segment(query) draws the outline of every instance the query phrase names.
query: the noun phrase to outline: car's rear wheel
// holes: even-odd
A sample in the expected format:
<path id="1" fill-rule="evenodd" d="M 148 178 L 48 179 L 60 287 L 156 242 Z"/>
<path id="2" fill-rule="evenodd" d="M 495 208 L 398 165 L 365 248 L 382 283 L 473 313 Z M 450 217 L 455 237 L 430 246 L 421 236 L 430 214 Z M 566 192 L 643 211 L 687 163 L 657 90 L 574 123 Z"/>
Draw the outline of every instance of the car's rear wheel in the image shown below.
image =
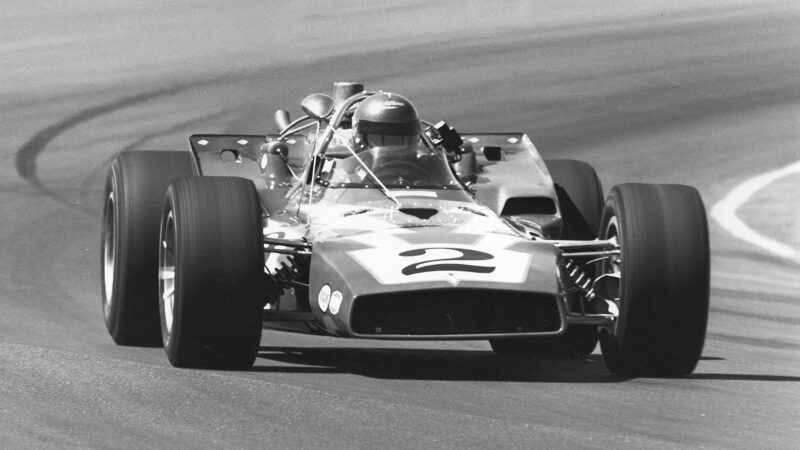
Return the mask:
<path id="1" fill-rule="evenodd" d="M 604 198 L 601 183 L 594 168 L 588 163 L 582 161 L 565 159 L 546 160 L 546 165 L 555 185 L 563 224 L 561 234 L 561 239 L 568 240 L 589 240 L 594 239 L 598 236 L 600 223 L 604 202 Z"/>
<path id="2" fill-rule="evenodd" d="M 105 187 L 101 245 L 101 275 L 102 305 L 105 324 L 114 342 L 120 345 L 160 345 L 158 311 L 158 286 L 157 282 L 159 219 L 165 193 L 171 180 L 177 177 L 198 173 L 192 154 L 188 152 L 137 152 L 124 153 L 115 158 L 109 169 Z"/>
<path id="3" fill-rule="evenodd" d="M 700 357 L 704 343 L 709 305 L 710 264 L 707 219 L 702 199 L 695 188 L 679 185 L 625 184 L 614 187 L 605 205 L 601 227 L 603 238 L 618 238 L 621 254 L 619 260 L 603 264 L 601 270 L 606 273 L 618 273 L 620 281 L 619 315 L 614 325 L 602 330 L 600 342 L 606 365 L 612 372 L 627 376 L 681 376 L 692 372 Z"/>
<path id="4" fill-rule="evenodd" d="M 250 368 L 255 360 L 260 342 L 265 291 L 263 237 L 261 208 L 255 187 L 251 181 L 234 177 L 185 177 L 174 181 L 168 189 L 161 220 L 161 243 L 159 250 L 159 300 L 163 343 L 170 362 L 177 367 L 192 367 L 238 369 Z"/>

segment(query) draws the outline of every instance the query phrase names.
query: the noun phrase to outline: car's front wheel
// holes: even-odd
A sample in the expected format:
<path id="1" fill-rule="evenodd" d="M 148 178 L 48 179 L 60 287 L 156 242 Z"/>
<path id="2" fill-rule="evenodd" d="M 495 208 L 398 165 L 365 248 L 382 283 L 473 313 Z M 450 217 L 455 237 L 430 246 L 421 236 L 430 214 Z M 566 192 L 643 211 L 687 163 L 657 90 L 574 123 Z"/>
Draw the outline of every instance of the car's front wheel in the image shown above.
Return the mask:
<path id="1" fill-rule="evenodd" d="M 601 272 L 613 274 L 620 277 L 619 315 L 615 323 L 601 331 L 600 342 L 606 365 L 614 373 L 629 376 L 681 376 L 692 372 L 700 357 L 704 343 L 709 305 L 710 264 L 708 230 L 704 205 L 696 188 L 680 185 L 624 184 L 615 187 L 610 193 L 604 209 L 601 230 L 604 239 L 618 239 L 621 252 L 619 259 L 601 265 Z"/>
<path id="2" fill-rule="evenodd" d="M 260 343 L 263 304 L 265 293 L 263 240 L 261 206 L 252 181 L 234 177 L 185 177 L 174 181 L 168 189 L 161 218 L 159 256 L 159 300 L 163 343 L 170 362 L 177 367 L 191 367 L 245 369 L 253 365 Z"/>

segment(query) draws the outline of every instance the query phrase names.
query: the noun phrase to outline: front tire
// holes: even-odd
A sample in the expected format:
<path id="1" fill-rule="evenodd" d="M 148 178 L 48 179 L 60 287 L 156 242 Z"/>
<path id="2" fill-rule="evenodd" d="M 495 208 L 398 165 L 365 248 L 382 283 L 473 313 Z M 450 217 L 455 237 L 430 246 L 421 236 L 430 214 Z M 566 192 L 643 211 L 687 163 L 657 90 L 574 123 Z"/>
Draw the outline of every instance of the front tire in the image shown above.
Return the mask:
<path id="1" fill-rule="evenodd" d="M 105 203 L 102 226 L 101 249 L 101 275 L 102 305 L 105 324 L 112 339 L 117 345 L 132 345 L 155 346 L 160 344 L 157 283 L 159 219 L 165 193 L 171 180 L 177 177 L 198 173 L 192 153 L 175 151 L 153 152 L 136 151 L 123 153 L 114 159 L 108 171 L 105 189 Z"/>
<path id="2" fill-rule="evenodd" d="M 255 187 L 251 181 L 234 177 L 186 177 L 177 180 L 169 187 L 162 212 L 159 255 L 161 335 L 169 361 L 177 367 L 248 369 L 255 360 L 260 342 L 265 289 L 263 237 L 261 208 Z"/>
<path id="3" fill-rule="evenodd" d="M 621 251 L 620 261 L 602 266 L 605 273 L 619 272 L 620 280 L 619 315 L 615 324 L 602 331 L 600 341 L 606 365 L 612 372 L 627 376 L 681 376 L 693 372 L 700 357 L 705 338 L 709 304 L 710 260 L 707 219 L 702 199 L 695 188 L 679 185 L 623 184 L 613 188 L 605 205 L 601 227 L 604 239 L 617 237 Z"/>

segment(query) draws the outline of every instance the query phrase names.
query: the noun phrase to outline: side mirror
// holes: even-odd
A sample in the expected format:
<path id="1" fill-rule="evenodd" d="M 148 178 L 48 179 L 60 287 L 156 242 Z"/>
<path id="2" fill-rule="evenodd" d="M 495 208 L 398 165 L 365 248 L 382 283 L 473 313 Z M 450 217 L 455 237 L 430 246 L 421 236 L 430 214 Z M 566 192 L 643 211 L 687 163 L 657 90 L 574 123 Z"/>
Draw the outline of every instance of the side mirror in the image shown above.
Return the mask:
<path id="1" fill-rule="evenodd" d="M 283 131 L 288 127 L 291 122 L 290 116 L 288 112 L 280 109 L 275 112 L 274 116 L 274 120 L 278 128 L 279 133 Z"/>
<path id="2" fill-rule="evenodd" d="M 435 145 L 440 145 L 446 150 L 450 163 L 459 161 L 461 158 L 461 154 L 466 152 L 461 147 L 464 142 L 455 129 L 451 127 L 444 121 L 441 121 L 436 124 L 426 129 L 426 133 Z"/>
<path id="3" fill-rule="evenodd" d="M 320 93 L 316 93 L 308 96 L 301 102 L 301 108 L 308 116 L 316 120 L 322 120 L 328 117 L 333 110 L 333 99 L 328 95 Z"/>

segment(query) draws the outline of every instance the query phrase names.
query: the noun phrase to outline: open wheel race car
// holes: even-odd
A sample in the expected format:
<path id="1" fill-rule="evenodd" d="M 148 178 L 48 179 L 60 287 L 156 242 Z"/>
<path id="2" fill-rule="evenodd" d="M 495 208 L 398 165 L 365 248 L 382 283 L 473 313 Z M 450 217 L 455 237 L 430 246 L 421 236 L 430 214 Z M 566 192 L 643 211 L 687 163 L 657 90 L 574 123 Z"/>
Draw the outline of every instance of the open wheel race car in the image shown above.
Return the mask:
<path id="1" fill-rule="evenodd" d="M 495 352 L 504 356 L 557 356 L 590 354 L 599 341 L 607 368 L 621 375 L 680 376 L 694 371 L 704 344 L 709 303 L 709 239 L 704 204 L 695 188 L 680 185 L 626 184 L 615 186 L 605 200 L 595 169 L 583 161 L 542 158 L 525 133 L 458 133 L 443 121 L 435 124 L 420 120 L 411 102 L 397 94 L 367 91 L 358 83 L 335 83 L 333 96 L 312 93 L 300 103 L 305 115 L 293 121 L 283 109 L 274 116 L 281 132 L 267 135 L 192 135 L 189 151 L 140 151 L 123 153 L 114 160 L 108 172 L 102 233 L 102 301 L 106 327 L 117 345 L 164 345 L 170 362 L 177 367 L 249 368 L 255 361 L 263 328 L 348 338 L 407 340 L 487 340 Z"/>

